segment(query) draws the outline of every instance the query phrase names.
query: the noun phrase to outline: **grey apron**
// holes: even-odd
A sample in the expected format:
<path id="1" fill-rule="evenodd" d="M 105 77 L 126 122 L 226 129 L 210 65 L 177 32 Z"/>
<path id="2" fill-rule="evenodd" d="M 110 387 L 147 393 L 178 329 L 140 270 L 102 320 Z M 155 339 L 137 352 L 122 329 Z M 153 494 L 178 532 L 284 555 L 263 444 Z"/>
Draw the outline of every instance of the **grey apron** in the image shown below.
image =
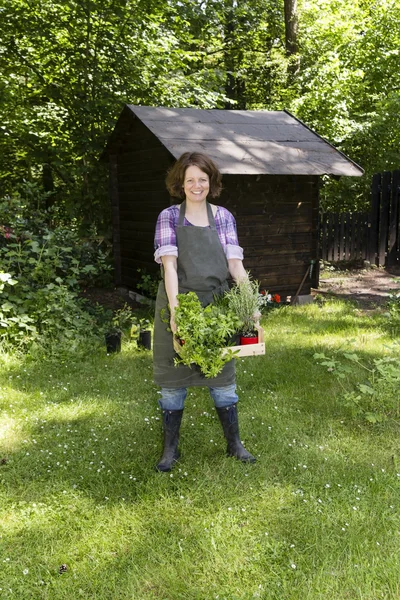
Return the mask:
<path id="1" fill-rule="evenodd" d="M 176 230 L 178 253 L 177 266 L 179 293 L 194 291 L 204 307 L 211 303 L 215 295 L 219 295 L 228 289 L 227 279 L 229 275 L 228 263 L 216 229 L 215 221 L 210 204 L 207 201 L 207 210 L 210 227 L 184 226 L 186 202 L 181 203 L 178 225 Z M 163 279 L 159 284 L 155 311 L 153 356 L 154 380 L 157 385 L 168 388 L 177 388 L 195 386 L 220 387 L 235 384 L 235 370 L 234 359 L 226 364 L 220 374 L 214 378 L 206 378 L 197 366 L 174 365 L 175 352 L 173 346 L 172 332 L 168 331 L 170 314 L 168 308 L 168 300 Z M 163 318 L 168 320 L 166 324 L 161 318 L 161 312 L 165 308 Z"/>

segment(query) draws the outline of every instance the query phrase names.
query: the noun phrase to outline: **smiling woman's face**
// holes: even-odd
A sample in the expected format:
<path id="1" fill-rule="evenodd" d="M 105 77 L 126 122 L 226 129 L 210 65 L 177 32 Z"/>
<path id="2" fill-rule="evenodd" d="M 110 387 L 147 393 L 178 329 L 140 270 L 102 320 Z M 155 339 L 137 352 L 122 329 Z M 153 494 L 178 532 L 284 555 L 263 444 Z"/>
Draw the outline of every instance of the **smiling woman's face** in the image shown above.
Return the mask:
<path id="1" fill-rule="evenodd" d="M 195 165 L 193 165 L 188 167 L 185 173 L 184 184 L 184 190 L 187 201 L 196 202 L 205 201 L 209 192 L 210 186 L 208 175 Z"/>

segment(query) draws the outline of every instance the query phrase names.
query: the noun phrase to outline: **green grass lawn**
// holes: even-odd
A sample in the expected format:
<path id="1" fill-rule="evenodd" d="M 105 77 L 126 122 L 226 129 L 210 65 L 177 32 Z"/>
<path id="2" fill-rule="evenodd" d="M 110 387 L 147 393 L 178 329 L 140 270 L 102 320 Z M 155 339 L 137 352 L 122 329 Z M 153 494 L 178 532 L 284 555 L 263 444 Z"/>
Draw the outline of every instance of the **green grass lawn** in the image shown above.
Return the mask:
<path id="1" fill-rule="evenodd" d="M 361 365 L 370 367 L 374 358 L 400 358 L 400 346 L 384 315 L 363 315 L 348 304 L 330 301 L 321 307 L 316 305 L 275 310 L 264 319 L 267 350 L 266 356 L 237 360 L 241 436 L 247 448 L 259 458 L 255 465 L 246 465 L 225 457 L 225 442 L 206 389 L 191 389 L 183 419 L 181 441 L 182 458 L 171 475 L 153 470 L 162 449 L 157 389 L 152 382 L 151 353 L 127 344 L 120 355 L 99 355 L 77 363 L 29 363 L 3 356 L 0 361 L 0 446 L 0 589 L 0 599 L 99 600 L 233 600 L 400 599 L 400 489 L 399 410 L 400 381 L 396 376 L 398 362 L 393 362 L 393 377 L 371 377 L 364 367 L 343 358 L 344 353 L 356 354 Z M 314 358 L 315 352 L 351 365 L 341 378 Z M 372 392 L 357 399 L 357 384 L 371 387 Z M 368 415 L 377 415 L 376 423 L 367 420 Z M 67 571 L 58 573 L 64 563 Z"/>

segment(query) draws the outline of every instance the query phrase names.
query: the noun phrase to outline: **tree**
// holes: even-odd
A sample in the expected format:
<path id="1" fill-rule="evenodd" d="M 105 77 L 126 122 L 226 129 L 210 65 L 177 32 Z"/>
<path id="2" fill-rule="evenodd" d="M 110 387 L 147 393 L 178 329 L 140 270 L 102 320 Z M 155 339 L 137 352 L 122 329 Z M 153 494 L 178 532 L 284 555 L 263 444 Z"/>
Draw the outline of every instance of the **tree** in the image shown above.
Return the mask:
<path id="1" fill-rule="evenodd" d="M 297 0 L 284 0 L 285 39 L 286 55 L 290 58 L 289 67 L 289 72 L 292 77 L 296 76 L 298 74 L 300 67 L 300 57 L 298 53 L 298 23 Z"/>

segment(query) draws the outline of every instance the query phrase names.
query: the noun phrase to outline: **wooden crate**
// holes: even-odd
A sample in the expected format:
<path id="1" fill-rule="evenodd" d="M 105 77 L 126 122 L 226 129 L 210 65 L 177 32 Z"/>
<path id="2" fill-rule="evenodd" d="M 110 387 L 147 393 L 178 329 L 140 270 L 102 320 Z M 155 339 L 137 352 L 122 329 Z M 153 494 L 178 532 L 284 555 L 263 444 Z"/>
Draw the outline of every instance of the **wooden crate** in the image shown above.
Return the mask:
<path id="1" fill-rule="evenodd" d="M 230 350 L 236 353 L 236 357 L 245 357 L 250 356 L 265 355 L 264 331 L 262 327 L 256 324 L 256 328 L 258 332 L 258 343 L 254 344 L 244 345 L 231 346 L 223 350 L 226 352 Z M 174 336 L 173 342 L 175 351 L 179 354 L 182 347 Z"/>

